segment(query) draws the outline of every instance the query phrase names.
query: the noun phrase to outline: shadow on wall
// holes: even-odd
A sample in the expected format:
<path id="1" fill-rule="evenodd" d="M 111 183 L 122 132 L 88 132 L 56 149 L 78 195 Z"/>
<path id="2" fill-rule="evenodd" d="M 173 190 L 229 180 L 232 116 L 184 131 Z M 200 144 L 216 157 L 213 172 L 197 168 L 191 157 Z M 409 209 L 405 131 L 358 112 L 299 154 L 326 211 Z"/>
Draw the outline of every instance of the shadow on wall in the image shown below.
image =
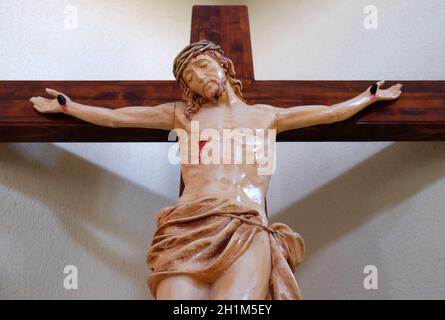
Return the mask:
<path id="1" fill-rule="evenodd" d="M 0 184 L 41 202 L 53 212 L 71 237 L 90 253 L 134 283 L 136 290 L 147 296 L 147 287 L 144 280 L 150 271 L 140 256 L 124 256 L 96 236 L 95 230 L 121 240 L 131 246 L 134 252 L 145 254 L 155 229 L 155 215 L 162 206 L 170 205 L 171 201 L 160 195 L 152 192 L 89 162 L 52 144 L 0 144 Z M 15 172 L 20 172 L 20 180 L 15 176 Z M 122 201 L 126 196 L 128 201 Z"/>
<path id="2" fill-rule="evenodd" d="M 139 255 L 126 256 L 110 247 L 93 232 L 96 229 L 130 244 L 135 251 L 145 253 L 154 230 L 155 215 L 160 208 L 171 204 L 171 201 L 51 144 L 0 144 L 0 184 L 24 194 L 44 204 L 51 209 L 71 237 L 90 253 L 131 281 L 142 297 L 148 291 L 144 280 L 149 271 Z M 326 246 L 364 224 L 374 215 L 386 208 L 395 206 L 442 178 L 445 174 L 445 144 L 441 142 L 423 142 L 421 143 L 394 143 L 339 176 L 295 203 L 284 211 L 273 216 L 273 220 L 286 223 L 303 236 L 307 244 L 307 260 L 303 266 L 309 267 L 310 258 Z M 16 171 L 21 173 L 20 180 L 15 177 Z M 157 207 L 150 206 L 155 202 Z"/>
<path id="3" fill-rule="evenodd" d="M 306 262 L 322 248 L 363 224 L 374 215 L 386 208 L 393 207 L 445 177 L 445 142 L 401 142 L 392 144 L 352 168 L 290 206 L 285 210 L 273 216 L 273 220 L 285 222 L 304 237 L 306 244 Z"/>

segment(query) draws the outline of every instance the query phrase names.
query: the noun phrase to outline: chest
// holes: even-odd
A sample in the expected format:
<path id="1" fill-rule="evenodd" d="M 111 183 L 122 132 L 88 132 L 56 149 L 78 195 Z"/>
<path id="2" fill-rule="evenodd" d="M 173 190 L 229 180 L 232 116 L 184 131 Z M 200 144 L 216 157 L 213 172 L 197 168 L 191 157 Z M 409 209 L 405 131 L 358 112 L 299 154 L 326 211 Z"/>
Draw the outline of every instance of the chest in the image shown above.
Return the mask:
<path id="1" fill-rule="evenodd" d="M 247 105 L 234 105 L 229 107 L 225 106 L 203 107 L 198 113 L 194 115 L 191 121 L 185 118 L 184 117 L 179 125 L 189 133 L 193 128 L 197 129 L 199 126 L 199 131 L 211 129 L 221 132 L 228 129 L 239 130 L 256 130 L 261 129 L 265 130 L 274 128 L 275 118 L 273 114 L 267 110 L 262 109 Z"/>

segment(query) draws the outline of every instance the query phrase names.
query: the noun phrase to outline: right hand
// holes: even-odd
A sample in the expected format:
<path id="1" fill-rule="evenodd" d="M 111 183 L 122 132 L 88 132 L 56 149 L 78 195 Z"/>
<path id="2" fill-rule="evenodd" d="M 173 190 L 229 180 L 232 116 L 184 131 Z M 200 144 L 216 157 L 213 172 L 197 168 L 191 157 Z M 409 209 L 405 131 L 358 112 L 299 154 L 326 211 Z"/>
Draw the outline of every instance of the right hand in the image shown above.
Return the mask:
<path id="1" fill-rule="evenodd" d="M 401 90 L 403 86 L 399 83 L 387 89 L 382 89 L 382 87 L 385 83 L 385 80 L 380 80 L 382 81 L 377 82 L 377 85 L 378 89 L 375 96 L 377 100 L 377 101 L 394 100 L 400 97 L 400 96 L 402 92 Z M 372 86 L 370 86 L 365 92 L 366 96 L 370 94 L 370 90 Z"/>
<path id="2" fill-rule="evenodd" d="M 44 113 L 61 113 L 62 109 L 60 105 L 57 100 L 57 97 L 59 94 L 64 96 L 67 102 L 66 101 L 67 106 L 71 101 L 71 99 L 66 95 L 62 93 L 52 89 L 47 88 L 46 91 L 49 94 L 55 97 L 55 99 L 49 99 L 42 97 L 33 97 L 29 100 L 33 103 L 33 107 L 39 112 Z"/>

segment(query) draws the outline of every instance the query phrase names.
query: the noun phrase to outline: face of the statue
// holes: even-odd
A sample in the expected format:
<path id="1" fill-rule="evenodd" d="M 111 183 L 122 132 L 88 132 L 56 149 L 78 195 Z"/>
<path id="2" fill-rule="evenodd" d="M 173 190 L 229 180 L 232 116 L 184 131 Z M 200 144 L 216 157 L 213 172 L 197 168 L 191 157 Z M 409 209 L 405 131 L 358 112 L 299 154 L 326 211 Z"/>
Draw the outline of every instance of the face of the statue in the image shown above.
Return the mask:
<path id="1" fill-rule="evenodd" d="M 211 57 L 205 54 L 201 54 L 192 59 L 182 73 L 182 77 L 186 85 L 194 92 L 209 101 L 212 101 L 221 96 L 225 89 L 225 84 L 227 80 L 225 72 L 218 62 Z"/>

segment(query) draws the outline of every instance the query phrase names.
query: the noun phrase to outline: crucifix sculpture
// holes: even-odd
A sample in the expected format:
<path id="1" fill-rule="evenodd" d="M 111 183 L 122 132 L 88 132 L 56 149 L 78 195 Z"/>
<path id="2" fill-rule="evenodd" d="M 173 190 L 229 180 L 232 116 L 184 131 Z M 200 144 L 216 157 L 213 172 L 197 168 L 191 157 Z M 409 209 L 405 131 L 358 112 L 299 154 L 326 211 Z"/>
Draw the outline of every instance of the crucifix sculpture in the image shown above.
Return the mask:
<path id="1" fill-rule="evenodd" d="M 152 272 L 148 281 L 152 294 L 159 299 L 298 299 L 301 295 L 292 273 L 303 258 L 304 244 L 300 236 L 284 224 L 268 224 L 265 199 L 271 174 L 258 174 L 261 164 L 268 161 L 265 153 L 253 153 L 253 163 L 234 163 L 234 156 L 229 152 L 229 162 L 216 162 L 227 154 L 225 130 L 255 131 L 251 139 L 234 141 L 235 146 L 248 151 L 249 144 L 258 149 L 267 148 L 272 140 L 257 135 L 259 129 L 281 133 L 277 140 L 336 140 L 439 140 L 445 136 L 445 113 L 444 82 L 408 82 L 408 95 L 394 104 L 385 103 L 371 113 L 368 106 L 379 101 L 395 101 L 401 94 L 400 83 L 383 90 L 383 80 L 369 87 L 369 82 L 344 82 L 254 81 L 247 8 L 236 6 L 195 6 L 193 13 L 192 43 L 179 53 L 174 62 L 174 74 L 179 86 L 174 82 L 97 82 L 72 83 L 28 82 L 28 90 L 22 90 L 23 83 L 2 82 L 0 93 L 13 101 L 6 118 L 0 121 L 0 132 L 9 134 L 2 141 L 161 141 L 164 133 L 176 129 L 184 133 L 180 135 L 181 159 L 185 154 L 186 163 L 182 164 L 182 194 L 177 203 L 161 210 L 158 216 L 158 226 L 148 256 Z M 31 112 L 18 113 L 24 107 L 19 97 L 30 99 L 35 109 L 44 115 L 34 112 L 30 125 L 17 120 Z M 60 91 L 46 89 L 53 99 L 36 97 L 42 87 L 57 87 Z M 99 126 L 72 121 L 72 116 Z M 194 128 L 199 137 L 193 145 Z M 11 88 L 20 85 L 21 90 L 14 92 Z M 204 130 L 209 130 L 205 138 L 201 139 Z M 144 129 L 155 129 L 165 131 L 148 131 Z M 106 105 L 113 108 L 98 107 Z"/>

